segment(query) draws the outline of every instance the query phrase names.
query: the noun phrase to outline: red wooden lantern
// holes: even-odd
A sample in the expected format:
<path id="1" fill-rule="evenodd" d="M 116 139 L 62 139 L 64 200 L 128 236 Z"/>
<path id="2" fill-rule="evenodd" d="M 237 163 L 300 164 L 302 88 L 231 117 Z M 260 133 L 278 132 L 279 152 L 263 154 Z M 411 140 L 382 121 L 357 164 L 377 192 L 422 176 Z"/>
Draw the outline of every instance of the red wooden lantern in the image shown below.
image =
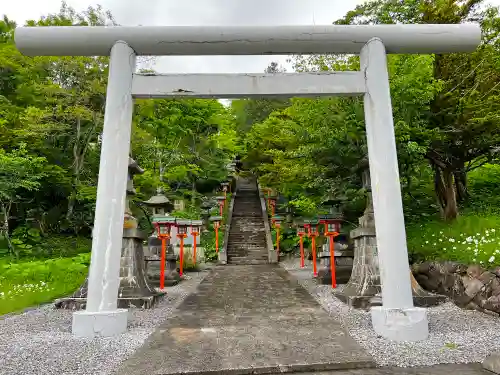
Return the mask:
<path id="1" fill-rule="evenodd" d="M 170 238 L 171 228 L 176 225 L 176 219 L 173 217 L 154 217 L 153 220 L 153 224 L 156 228 L 158 237 L 162 243 L 161 257 L 160 272 L 160 289 L 164 289 L 165 266 L 166 258 L 166 241 Z"/>

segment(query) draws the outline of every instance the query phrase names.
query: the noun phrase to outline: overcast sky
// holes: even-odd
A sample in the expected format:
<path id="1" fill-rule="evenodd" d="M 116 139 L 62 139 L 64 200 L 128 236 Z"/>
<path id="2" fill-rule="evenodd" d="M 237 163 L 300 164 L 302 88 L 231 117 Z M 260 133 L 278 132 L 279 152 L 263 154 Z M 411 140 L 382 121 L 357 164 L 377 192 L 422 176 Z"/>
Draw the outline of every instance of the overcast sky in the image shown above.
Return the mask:
<path id="1" fill-rule="evenodd" d="M 67 0 L 67 3 L 78 11 L 84 10 L 90 5 L 100 4 L 105 9 L 110 10 L 119 24 L 124 25 L 245 25 L 330 24 L 335 20 L 342 17 L 345 13 L 365 1 L 361 0 L 96 0 Z M 247 73 L 262 72 L 271 61 L 278 61 L 290 71 L 284 56 L 204 56 L 202 57 L 162 57 L 157 59 L 155 69 L 163 73 Z M 49 13 L 56 13 L 60 8 L 61 0 L 0 0 L 0 15 L 5 14 L 20 25 L 29 19 L 37 19 Z M 491 4 L 500 5 L 500 0 L 489 0 Z"/>

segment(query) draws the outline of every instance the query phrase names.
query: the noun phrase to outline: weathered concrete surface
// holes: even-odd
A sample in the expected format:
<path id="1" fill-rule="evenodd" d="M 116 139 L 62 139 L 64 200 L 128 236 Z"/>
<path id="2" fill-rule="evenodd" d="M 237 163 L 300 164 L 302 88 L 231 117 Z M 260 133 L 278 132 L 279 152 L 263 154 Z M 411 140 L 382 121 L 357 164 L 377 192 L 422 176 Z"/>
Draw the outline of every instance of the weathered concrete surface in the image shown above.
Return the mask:
<path id="1" fill-rule="evenodd" d="M 495 374 L 500 374 L 500 352 L 494 352 L 485 359 L 482 364 L 482 367 L 487 370 Z"/>
<path id="2" fill-rule="evenodd" d="M 121 375 L 158 374 L 230 374 L 273 373 L 296 371 L 319 371 L 373 367 L 374 362 L 325 310 L 284 270 L 275 265 L 216 267 L 194 293 L 187 298 L 168 321 L 164 323 L 134 355 L 124 363 L 117 373 Z"/>
<path id="3" fill-rule="evenodd" d="M 481 364 L 444 364 L 429 367 L 417 368 L 384 368 L 355 370 L 337 371 L 317 372 L 311 372 L 301 373 L 304 375 L 487 375 L 492 373 L 481 369 Z"/>

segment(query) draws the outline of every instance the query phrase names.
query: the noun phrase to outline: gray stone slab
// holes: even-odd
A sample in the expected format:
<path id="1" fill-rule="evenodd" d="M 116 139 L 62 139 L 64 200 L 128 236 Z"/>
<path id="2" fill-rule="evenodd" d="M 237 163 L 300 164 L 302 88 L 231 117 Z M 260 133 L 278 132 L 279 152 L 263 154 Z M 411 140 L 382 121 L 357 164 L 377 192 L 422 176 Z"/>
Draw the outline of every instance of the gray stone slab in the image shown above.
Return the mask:
<path id="1" fill-rule="evenodd" d="M 483 368 L 495 374 L 500 374 L 500 352 L 495 352 L 491 354 L 490 354 L 483 362 L 482 364 Z"/>
<path id="2" fill-rule="evenodd" d="M 194 293 L 187 297 L 170 319 L 163 324 L 133 356 L 123 363 L 117 374 L 124 375 L 155 374 L 248 374 L 330 370 L 375 367 L 373 360 L 315 300 L 284 270 L 274 265 L 215 267 Z"/>

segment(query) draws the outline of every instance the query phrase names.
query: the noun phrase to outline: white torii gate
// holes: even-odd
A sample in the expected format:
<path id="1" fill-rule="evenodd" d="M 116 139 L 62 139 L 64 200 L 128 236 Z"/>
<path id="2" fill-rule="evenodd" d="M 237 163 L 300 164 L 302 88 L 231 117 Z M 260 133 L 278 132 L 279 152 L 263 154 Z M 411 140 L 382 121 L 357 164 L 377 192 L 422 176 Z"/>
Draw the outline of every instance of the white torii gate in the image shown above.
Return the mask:
<path id="1" fill-rule="evenodd" d="M 86 310 L 75 312 L 73 316 L 73 334 L 77 336 L 110 336 L 126 332 L 128 309 L 117 309 L 117 298 L 128 160 L 134 98 L 186 97 L 197 98 L 234 98 L 238 97 L 364 95 L 366 129 L 381 279 L 383 306 L 371 308 L 373 328 L 379 334 L 392 340 L 423 340 L 429 335 L 426 310 L 413 305 L 398 167 L 387 66 L 387 53 L 447 53 L 472 51 L 480 44 L 481 32 L 478 24 L 444 25 L 417 25 L 310 26 L 224 27 L 24 27 L 15 29 L 15 41 L 18 49 L 26 55 L 65 56 L 110 56 L 109 74 L 99 175 L 87 304 Z M 361 54 L 361 72 L 345 72 L 270 74 L 169 74 L 163 75 L 135 74 L 136 55 L 225 55 L 328 54 L 333 53 Z"/>

